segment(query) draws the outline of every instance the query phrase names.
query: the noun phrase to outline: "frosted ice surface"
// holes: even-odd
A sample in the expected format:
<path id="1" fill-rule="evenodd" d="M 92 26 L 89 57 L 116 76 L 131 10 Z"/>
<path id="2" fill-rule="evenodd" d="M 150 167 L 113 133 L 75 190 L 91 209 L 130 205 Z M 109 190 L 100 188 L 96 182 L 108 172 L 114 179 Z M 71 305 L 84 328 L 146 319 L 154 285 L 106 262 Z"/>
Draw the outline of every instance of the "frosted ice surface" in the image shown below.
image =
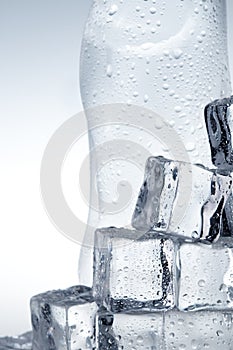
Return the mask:
<path id="1" fill-rule="evenodd" d="M 147 311 L 168 309 L 173 307 L 176 293 L 175 279 L 176 263 L 176 247 L 172 240 L 160 236 L 156 233 L 149 233 L 140 237 L 141 233 L 137 231 L 122 229 L 111 228 L 101 229 L 96 231 L 95 242 L 94 282 L 93 290 L 97 303 L 102 304 L 109 310 L 115 312 L 126 312 Z"/>

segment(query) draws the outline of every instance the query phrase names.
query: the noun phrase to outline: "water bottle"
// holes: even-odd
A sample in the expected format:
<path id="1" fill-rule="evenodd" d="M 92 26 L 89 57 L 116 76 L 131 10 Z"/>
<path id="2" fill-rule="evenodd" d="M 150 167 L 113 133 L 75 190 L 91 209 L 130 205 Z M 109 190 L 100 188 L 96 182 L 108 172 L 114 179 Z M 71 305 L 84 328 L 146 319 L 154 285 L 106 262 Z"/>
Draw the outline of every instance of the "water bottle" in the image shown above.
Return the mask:
<path id="1" fill-rule="evenodd" d="M 148 0 L 93 0 L 83 37 L 80 72 L 81 95 L 88 123 L 91 155 L 91 169 L 92 185 L 88 226 L 80 258 L 80 280 L 83 284 L 92 285 L 92 263 L 94 232 L 95 228 L 106 226 L 130 227 L 131 218 L 135 205 L 143 174 L 143 167 L 149 154 L 201 164 L 207 167 L 212 167 L 210 150 L 203 114 L 204 107 L 212 100 L 230 95 L 231 91 L 227 49 L 226 0 L 166 0 L 162 1 Z"/>

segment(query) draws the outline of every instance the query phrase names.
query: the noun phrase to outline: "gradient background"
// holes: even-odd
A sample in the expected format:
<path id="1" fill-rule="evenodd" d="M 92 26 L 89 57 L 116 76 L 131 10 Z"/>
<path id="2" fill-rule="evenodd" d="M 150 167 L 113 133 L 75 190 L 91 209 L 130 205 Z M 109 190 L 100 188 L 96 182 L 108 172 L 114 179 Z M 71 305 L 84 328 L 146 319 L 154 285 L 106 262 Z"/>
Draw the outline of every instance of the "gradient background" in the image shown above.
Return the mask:
<path id="1" fill-rule="evenodd" d="M 83 28 L 92 0 L 0 0 L 0 146 L 0 231 L 1 235 L 0 252 L 0 335 L 13 335 L 22 333 L 30 328 L 29 300 L 31 296 L 50 289 L 65 288 L 78 283 L 77 272 L 79 247 L 61 235 L 50 221 L 45 211 L 41 200 L 39 180 L 41 159 L 49 138 L 62 123 L 82 109 L 78 79 L 78 71 L 80 48 Z M 233 75 L 233 37 L 233 0 L 228 0 L 229 51 L 231 71 Z M 72 170 L 71 179 L 77 173 L 81 161 L 78 151 L 69 166 Z M 73 192 L 70 187 L 68 192 L 74 196 L 70 200 L 73 206 L 79 206 L 79 193 L 73 184 Z M 81 148 L 83 152 L 87 152 L 87 140 L 83 138 Z M 85 208 L 80 207 L 83 216 L 87 214 Z M 69 174 L 66 179 L 69 183 Z"/>

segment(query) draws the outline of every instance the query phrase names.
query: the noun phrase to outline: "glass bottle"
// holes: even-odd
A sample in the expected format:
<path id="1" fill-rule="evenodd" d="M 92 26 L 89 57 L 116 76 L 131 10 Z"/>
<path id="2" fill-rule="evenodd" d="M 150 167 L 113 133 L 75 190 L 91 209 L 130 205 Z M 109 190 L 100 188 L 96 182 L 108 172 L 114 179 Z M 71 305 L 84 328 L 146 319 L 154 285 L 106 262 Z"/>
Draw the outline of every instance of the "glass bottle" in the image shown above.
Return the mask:
<path id="1" fill-rule="evenodd" d="M 192 163 L 199 163 L 212 168 L 210 151 L 203 113 L 204 106 L 212 100 L 230 95 L 231 91 L 227 49 L 226 0 L 165 0 L 161 1 L 149 0 L 94 0 L 89 15 L 83 37 L 80 72 L 80 80 L 82 99 L 88 123 L 91 154 L 91 165 L 92 187 L 88 227 L 80 258 L 80 281 L 90 286 L 92 282 L 92 259 L 94 231 L 96 227 L 109 226 L 121 226 L 130 227 L 130 220 L 142 181 L 143 166 L 137 166 L 138 159 L 130 160 L 128 155 L 124 157 L 124 150 L 127 150 L 127 143 L 140 155 L 140 161 L 144 165 L 148 154 L 160 155 L 178 160 L 188 160 Z M 176 141 L 180 144 L 181 151 L 173 152 Z M 127 118 L 127 108 L 135 113 L 135 119 L 131 116 Z M 116 148 L 122 155 L 122 160 L 117 153 Z M 116 206 L 120 199 L 123 204 Z M 99 152 L 102 144 L 106 146 Z M 95 196 L 95 184 L 98 188 Z"/>

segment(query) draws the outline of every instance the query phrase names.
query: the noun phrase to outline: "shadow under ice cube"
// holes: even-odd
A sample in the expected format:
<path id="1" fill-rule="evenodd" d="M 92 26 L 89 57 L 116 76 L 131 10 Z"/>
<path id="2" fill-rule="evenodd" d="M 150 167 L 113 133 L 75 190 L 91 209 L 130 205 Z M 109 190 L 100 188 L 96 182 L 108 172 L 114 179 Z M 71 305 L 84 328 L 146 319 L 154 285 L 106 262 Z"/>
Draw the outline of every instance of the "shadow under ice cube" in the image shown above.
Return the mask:
<path id="1" fill-rule="evenodd" d="M 208 309 L 211 310 L 233 310 L 233 244 L 232 239 L 222 238 L 219 242 L 211 246 L 185 243 L 181 245 L 179 250 L 180 268 L 179 287 L 178 308 L 183 311 Z"/>
<path id="2" fill-rule="evenodd" d="M 163 313 L 135 314 L 136 315 L 122 314 L 111 314 L 107 312 L 99 312 L 97 318 L 96 324 L 97 334 L 97 350 L 116 350 L 120 349 L 129 350 L 165 350 L 164 345 L 163 323 L 164 317 Z"/>
<path id="3" fill-rule="evenodd" d="M 173 308 L 175 302 L 176 288 L 175 282 L 176 264 L 176 247 L 172 240 L 162 237 L 155 233 L 149 233 L 140 237 L 143 234 L 136 231 L 123 229 L 109 228 L 96 230 L 95 240 L 94 284 L 93 290 L 97 303 L 104 306 L 109 310 L 113 312 L 119 312 L 156 311 Z"/>
<path id="4" fill-rule="evenodd" d="M 232 178 L 229 176 L 220 175 L 201 166 L 182 162 L 169 160 L 162 157 L 152 157 L 147 160 L 144 183 L 139 194 L 138 200 L 132 221 L 132 226 L 139 230 L 153 230 L 182 237 L 188 240 L 201 240 L 205 243 L 211 243 L 218 240 L 221 231 L 222 223 L 222 215 L 225 204 L 232 189 Z"/>
<path id="5" fill-rule="evenodd" d="M 32 332 L 27 332 L 29 333 L 26 333 L 17 337 L 8 337 L 0 338 L 0 350 L 32 350 Z"/>
<path id="6" fill-rule="evenodd" d="M 31 312 L 33 331 L 33 350 L 77 350 L 92 349 L 94 346 L 94 330 L 95 314 L 97 310 L 97 306 L 94 301 L 92 296 L 91 289 L 83 286 L 76 286 L 65 290 L 61 290 L 53 291 L 38 295 L 31 299 Z"/>

